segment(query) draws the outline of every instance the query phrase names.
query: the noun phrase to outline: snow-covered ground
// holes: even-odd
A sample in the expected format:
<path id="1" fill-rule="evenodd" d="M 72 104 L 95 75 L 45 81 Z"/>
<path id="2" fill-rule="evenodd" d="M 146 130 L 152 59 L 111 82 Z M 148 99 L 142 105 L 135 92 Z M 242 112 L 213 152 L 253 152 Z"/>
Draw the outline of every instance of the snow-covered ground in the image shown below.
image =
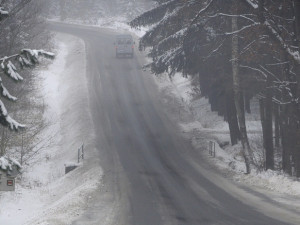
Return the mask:
<path id="1" fill-rule="evenodd" d="M 83 211 L 88 201 L 90 193 L 100 185 L 102 176 L 102 170 L 98 163 L 91 165 L 81 162 L 78 168 L 66 175 L 64 174 L 65 164 L 77 163 L 77 149 L 84 143 L 86 158 L 90 158 L 94 151 L 94 147 L 92 142 L 94 133 L 88 110 L 89 107 L 86 82 L 86 66 L 85 47 L 83 41 L 74 37 L 60 34 L 56 36 L 58 53 L 55 59 L 48 68 L 40 72 L 40 75 L 43 79 L 43 88 L 40 89 L 44 92 L 46 108 L 45 115 L 46 120 L 51 121 L 52 125 L 43 132 L 40 138 L 45 138 L 50 135 L 55 134 L 54 142 L 51 146 L 37 155 L 38 159 L 38 163 L 29 168 L 25 167 L 22 177 L 22 182 L 18 182 L 15 192 L 0 193 L 0 202 L 5 203 L 0 205 L 0 225 L 45 224 L 57 225 L 70 224 Z M 79 106 L 81 110 L 77 110 Z"/>
<path id="2" fill-rule="evenodd" d="M 147 27 L 142 27 L 139 29 L 132 29 L 128 24 L 131 20 L 142 14 L 144 12 L 151 9 L 151 8 L 155 7 L 155 2 L 147 0 L 138 0 L 140 1 L 132 0 L 104 0 L 101 4 L 102 11 L 101 15 L 91 21 L 87 20 L 87 21 L 81 19 L 77 17 L 73 18 L 67 18 L 63 21 L 60 20 L 60 17 L 56 16 L 47 19 L 50 21 L 55 22 L 60 22 L 72 24 L 86 25 L 87 26 L 96 27 L 107 28 L 120 31 L 120 32 L 133 33 L 138 37 L 142 37 L 149 28 Z"/>
<path id="3" fill-rule="evenodd" d="M 94 165 L 82 163 L 74 172 L 64 175 L 65 164 L 77 162 L 77 150 L 83 142 L 89 159 L 95 151 L 92 141 L 94 134 L 88 111 L 87 89 L 85 77 L 85 47 L 82 41 L 74 37 L 60 34 L 56 37 L 58 53 L 54 61 L 41 75 L 44 79 L 43 86 L 45 101 L 48 106 L 45 115 L 46 119 L 55 122 L 43 133 L 43 137 L 56 133 L 55 142 L 51 147 L 38 155 L 39 163 L 30 168 L 27 168 L 22 176 L 22 185 L 18 184 L 15 192 L 5 193 L 0 193 L 0 201 L 6 204 L 0 204 L 0 224 L 11 225 L 60 225 L 69 224 L 84 211 L 92 192 L 101 185 L 102 173 L 100 165 L 92 160 Z M 239 153 L 239 146 L 228 146 L 222 148 L 218 145 L 229 140 L 228 126 L 218 114 L 211 111 L 207 99 L 203 98 L 198 99 L 194 98 L 190 79 L 183 78 L 178 73 L 171 81 L 167 75 L 158 76 L 155 80 L 166 98 L 162 99 L 168 103 L 173 102 L 178 113 L 178 120 L 186 136 L 191 139 L 195 147 L 210 161 L 229 174 L 235 181 L 250 185 L 255 188 L 262 188 L 272 192 L 275 200 L 292 203 L 294 201 L 293 196 L 300 195 L 300 183 L 279 172 L 268 171 L 244 175 L 245 168 L 243 160 Z M 147 29 L 133 30 L 127 24 L 124 18 L 106 17 L 93 26 L 104 27 L 126 32 L 131 32 L 140 38 Z M 258 119 L 254 116 L 248 116 L 247 126 L 251 133 L 250 137 L 257 150 L 260 150 L 261 127 Z M 207 148 L 203 148 L 203 145 L 208 146 L 208 141 L 214 141 L 216 145 L 216 158 L 209 157 Z M 70 19 L 69 23 L 79 23 Z M 78 107 L 82 110 L 73 110 Z M 287 194 L 292 197 L 288 199 Z"/>

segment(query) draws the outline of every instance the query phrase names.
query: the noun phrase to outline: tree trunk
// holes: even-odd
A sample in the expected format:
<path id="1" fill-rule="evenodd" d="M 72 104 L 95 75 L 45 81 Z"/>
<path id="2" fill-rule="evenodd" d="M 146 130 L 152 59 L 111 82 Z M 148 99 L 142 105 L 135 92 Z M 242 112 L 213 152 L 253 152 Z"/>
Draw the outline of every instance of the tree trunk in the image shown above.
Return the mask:
<path id="1" fill-rule="evenodd" d="M 245 111 L 250 114 L 251 112 L 250 101 L 250 97 L 248 92 L 245 92 L 244 97 L 245 95 L 244 100 L 245 98 Z"/>
<path id="2" fill-rule="evenodd" d="M 273 96 L 271 87 L 270 89 L 271 84 L 271 80 L 270 75 L 268 75 L 267 80 L 267 85 L 265 103 L 265 134 L 264 138 L 265 140 L 266 160 L 266 170 L 270 169 L 274 171 L 274 156 L 273 137 L 273 129 L 272 110 L 272 98 Z"/>
<path id="3" fill-rule="evenodd" d="M 286 173 L 291 174 L 291 158 L 293 158 L 294 150 L 292 133 L 291 132 L 291 120 L 292 112 L 291 108 L 292 108 L 291 104 L 286 104 L 288 105 L 281 105 L 282 111 L 280 115 L 281 138 L 282 140 L 282 165 L 283 169 Z M 292 83 L 294 81 L 290 73 L 290 64 L 285 64 L 283 68 L 283 72 L 286 80 Z M 287 53 L 285 53 L 284 56 L 284 60 L 288 61 L 289 57 Z M 291 83 L 289 87 L 292 92 L 295 89 Z M 290 98 L 290 96 L 287 97 Z M 287 96 L 282 96 L 285 97 Z"/>
<path id="4" fill-rule="evenodd" d="M 295 137 L 295 144 L 294 148 L 296 172 L 296 176 L 300 178 L 300 103 L 296 100 L 293 103 L 293 110 L 294 116 L 293 114 L 293 119 L 295 123 L 293 129 L 294 127 Z M 294 0 L 294 11 L 295 21 L 294 25 L 295 35 L 295 43 L 298 47 L 298 52 L 300 52 L 300 0 Z M 296 94 L 295 99 L 300 99 L 300 63 L 295 61 L 295 70 L 297 75 L 296 77 L 297 81 Z"/>
<path id="5" fill-rule="evenodd" d="M 232 39 L 232 66 L 233 82 L 234 98 L 237 115 L 240 131 L 241 135 L 242 149 L 242 153 L 244 157 L 246 166 L 246 172 L 249 173 L 251 172 L 251 164 L 253 164 L 253 154 L 249 144 L 246 127 L 245 118 L 245 114 L 243 100 L 243 96 L 241 90 L 241 81 L 239 71 L 239 43 L 237 34 L 233 34 Z M 232 31 L 234 31 L 238 30 L 237 16 L 233 16 L 232 19 Z M 237 15 L 237 7 L 235 4 L 234 9 L 234 14 Z"/>
<path id="6" fill-rule="evenodd" d="M 259 99 L 260 113 L 260 118 L 262 127 L 263 139 L 263 145 L 264 149 L 266 148 L 265 139 L 265 135 L 266 131 L 265 126 L 266 128 L 265 123 L 265 104 L 263 100 L 264 99 Z"/>
<path id="7" fill-rule="evenodd" d="M 240 139 L 240 132 L 238 124 L 237 116 L 236 111 L 234 100 L 234 95 L 232 90 L 226 92 L 226 117 L 228 122 L 230 134 L 231 142 L 232 146 L 233 145 L 237 144 Z"/>
<path id="8" fill-rule="evenodd" d="M 274 103 L 273 107 L 274 115 L 275 131 L 275 147 L 278 148 L 280 147 L 280 120 L 279 122 L 280 114 L 280 107 L 279 105 Z"/>
<path id="9" fill-rule="evenodd" d="M 1 150 L 0 153 L 0 157 L 5 155 L 5 148 L 6 150 L 5 145 L 5 138 L 6 140 L 5 135 L 5 127 L 2 127 L 1 143 L 0 150 Z"/>
<path id="10" fill-rule="evenodd" d="M 282 106 L 282 110 L 283 112 L 284 113 L 280 114 L 280 124 L 281 130 L 280 128 L 282 143 L 282 168 L 284 172 L 289 173 L 290 169 L 289 157 L 290 155 L 290 149 L 288 143 L 288 138 L 287 119 L 287 106 Z"/>
<path id="11" fill-rule="evenodd" d="M 300 0 L 294 0 L 294 7 L 295 23 L 295 32 L 298 44 L 299 49 L 300 47 Z"/>

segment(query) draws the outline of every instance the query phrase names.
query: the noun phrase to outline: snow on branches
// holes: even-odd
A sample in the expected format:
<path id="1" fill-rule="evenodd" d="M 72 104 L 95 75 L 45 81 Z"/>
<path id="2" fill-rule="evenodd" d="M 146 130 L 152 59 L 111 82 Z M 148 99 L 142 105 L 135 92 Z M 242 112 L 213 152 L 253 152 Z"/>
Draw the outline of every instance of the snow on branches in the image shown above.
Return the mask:
<path id="1" fill-rule="evenodd" d="M 21 68 L 27 67 L 31 67 L 39 63 L 39 57 L 42 56 L 48 58 L 54 58 L 55 55 L 53 53 L 42 50 L 23 49 L 19 54 L 17 54 L 0 58 L 0 66 L 2 71 L 10 78 L 15 81 L 22 81 L 23 77 L 19 74 L 17 68 L 12 61 L 13 59 L 17 61 Z M 0 123 L 5 126 L 9 127 L 12 130 L 18 130 L 21 128 L 25 128 L 25 125 L 19 123 L 10 117 L 4 104 L 0 99 Z M 7 89 L 3 84 L 1 77 L 0 78 L 0 94 L 8 100 L 12 101 L 16 101 L 17 99 L 15 96 L 11 95 Z"/>
<path id="2" fill-rule="evenodd" d="M 0 15 L 3 16 L 7 16 L 8 15 L 8 11 L 5 11 L 3 7 L 0 7 Z"/>
<path id="3" fill-rule="evenodd" d="M 22 167 L 18 161 L 12 158 L 9 158 L 5 156 L 1 156 L 3 157 L 0 157 L 0 169 L 4 170 L 5 171 L 10 170 L 8 171 L 12 171 L 14 166 L 18 168 L 16 169 L 20 170 Z"/>
<path id="4" fill-rule="evenodd" d="M 253 8 L 257 9 L 258 8 L 258 4 L 256 0 L 247 0 L 245 1 L 253 7 Z"/>
<path id="5" fill-rule="evenodd" d="M 272 17 L 282 18 L 280 16 L 276 15 L 271 15 L 271 12 L 264 6 L 263 5 L 261 9 L 259 9 L 259 5 L 257 1 L 255 0 L 246 0 L 246 1 L 252 8 L 263 11 L 264 19 L 265 20 L 263 25 L 267 27 L 269 30 L 279 42 L 281 45 L 291 57 L 299 64 L 300 64 L 300 54 L 299 49 L 295 51 L 287 44 L 282 36 L 282 32 L 278 32 L 276 28 L 274 27 L 279 26 L 277 25 Z M 281 26 L 281 29 L 288 30 L 287 28 L 282 25 L 278 25 Z M 294 22 L 295 18 L 291 19 L 289 19 L 290 24 L 291 23 Z M 266 14 L 269 14 L 267 17 Z M 282 10 L 282 5 L 281 8 Z"/>
<path id="6" fill-rule="evenodd" d="M 129 23 L 130 26 L 136 28 L 140 27 L 141 26 L 146 26 L 152 24 L 150 25 L 157 23 L 163 19 L 168 12 L 169 11 L 175 8 L 179 4 L 179 0 L 171 0 L 164 3 L 163 3 L 157 7 L 146 12 Z"/>
<path id="7" fill-rule="evenodd" d="M 48 58 L 54 58 L 55 55 L 53 53 L 42 50 L 35 50 L 27 49 L 23 49 L 22 51 L 21 49 L 21 53 L 18 57 L 18 59 L 20 63 L 21 67 L 30 67 L 38 63 L 39 63 L 39 56 L 42 56 Z"/>

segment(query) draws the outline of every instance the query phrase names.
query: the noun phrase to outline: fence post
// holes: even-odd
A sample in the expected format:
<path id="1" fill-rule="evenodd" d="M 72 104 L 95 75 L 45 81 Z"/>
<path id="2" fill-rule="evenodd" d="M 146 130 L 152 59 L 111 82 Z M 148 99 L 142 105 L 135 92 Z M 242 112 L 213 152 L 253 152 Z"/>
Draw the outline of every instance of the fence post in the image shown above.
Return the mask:
<path id="1" fill-rule="evenodd" d="M 82 145 L 78 150 L 78 163 L 80 163 L 80 159 L 82 159 L 83 161 L 84 157 L 84 144 L 82 144 Z"/>
<path id="2" fill-rule="evenodd" d="M 216 155 L 215 146 L 215 142 L 211 141 L 209 141 L 209 155 L 214 157 L 215 159 Z"/>
<path id="3" fill-rule="evenodd" d="M 214 155 L 214 159 L 216 157 L 215 144 L 215 142 L 213 142 L 213 147 Z"/>
<path id="4" fill-rule="evenodd" d="M 82 159 L 84 159 L 84 144 L 82 144 Z"/>
<path id="5" fill-rule="evenodd" d="M 80 147 L 78 150 L 78 163 L 80 163 Z"/>
<path id="6" fill-rule="evenodd" d="M 293 156 L 290 156 L 290 160 L 291 170 L 291 174 L 293 178 L 295 175 L 295 165 L 293 160 Z"/>

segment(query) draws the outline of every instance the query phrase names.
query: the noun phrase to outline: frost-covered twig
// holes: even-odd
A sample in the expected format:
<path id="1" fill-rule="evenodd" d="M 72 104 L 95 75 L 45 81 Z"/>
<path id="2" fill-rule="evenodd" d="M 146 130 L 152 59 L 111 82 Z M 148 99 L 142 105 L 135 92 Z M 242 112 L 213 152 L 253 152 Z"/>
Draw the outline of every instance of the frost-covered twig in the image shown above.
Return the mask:
<path id="1" fill-rule="evenodd" d="M 234 17 L 240 17 L 250 21 L 253 23 L 255 23 L 257 22 L 252 19 L 247 16 L 255 16 L 253 17 L 257 16 L 253 14 L 237 14 L 239 15 L 231 14 L 221 13 L 217 13 L 215 14 L 207 17 L 212 18 L 214 18 L 219 16 Z"/>
<path id="2" fill-rule="evenodd" d="M 247 3 L 251 5 L 254 9 L 258 9 L 258 4 L 256 0 L 246 0 Z"/>
<path id="3" fill-rule="evenodd" d="M 253 70 L 257 72 L 258 72 L 264 76 L 264 78 L 267 78 L 267 74 L 263 71 L 257 68 L 249 66 L 244 65 L 240 65 L 241 68 L 245 68 Z"/>
<path id="4" fill-rule="evenodd" d="M 255 22 L 249 25 L 244 26 L 241 28 L 237 30 L 235 30 L 231 32 L 226 32 L 223 34 L 227 35 L 231 35 L 239 33 L 247 29 L 260 25 L 260 24 L 261 23 Z"/>
<path id="5" fill-rule="evenodd" d="M 279 33 L 272 27 L 271 23 L 267 20 L 265 20 L 264 24 L 271 32 L 274 35 L 281 45 L 286 51 L 296 62 L 300 64 L 300 54 L 298 49 L 298 51 L 294 51 L 289 47 L 291 46 L 287 45 Z M 254 9 L 258 9 L 258 4 L 256 0 L 246 0 L 246 2 L 250 4 Z M 265 8 L 264 9 L 265 11 L 269 11 Z"/>
<path id="6" fill-rule="evenodd" d="M 299 51 L 295 51 L 291 50 L 291 48 L 285 43 L 283 39 L 280 35 L 271 25 L 268 21 L 264 21 L 266 22 L 264 23 L 267 27 L 277 39 L 280 43 L 281 45 L 287 52 L 296 62 L 300 64 L 300 55 Z"/>

